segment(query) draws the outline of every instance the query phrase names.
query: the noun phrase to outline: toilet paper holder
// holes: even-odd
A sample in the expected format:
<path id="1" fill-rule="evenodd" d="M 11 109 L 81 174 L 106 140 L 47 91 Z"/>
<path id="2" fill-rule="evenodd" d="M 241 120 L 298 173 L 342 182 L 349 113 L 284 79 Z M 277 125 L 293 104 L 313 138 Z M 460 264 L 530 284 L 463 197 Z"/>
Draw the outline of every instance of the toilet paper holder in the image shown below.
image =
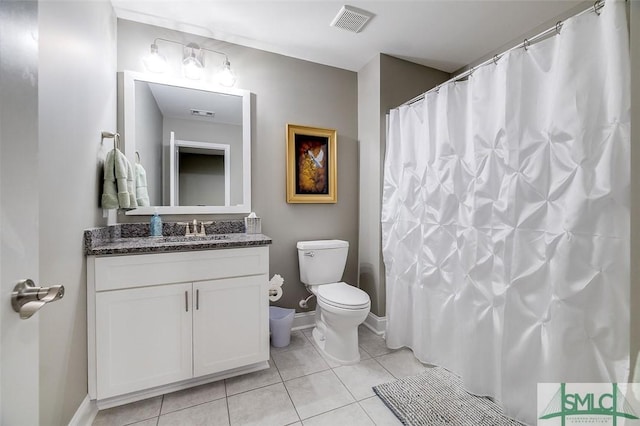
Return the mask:
<path id="1" fill-rule="evenodd" d="M 279 274 L 275 274 L 269 282 L 270 286 L 268 290 L 269 296 L 269 300 L 273 302 L 279 300 L 283 293 L 282 286 L 284 282 L 283 278 Z"/>

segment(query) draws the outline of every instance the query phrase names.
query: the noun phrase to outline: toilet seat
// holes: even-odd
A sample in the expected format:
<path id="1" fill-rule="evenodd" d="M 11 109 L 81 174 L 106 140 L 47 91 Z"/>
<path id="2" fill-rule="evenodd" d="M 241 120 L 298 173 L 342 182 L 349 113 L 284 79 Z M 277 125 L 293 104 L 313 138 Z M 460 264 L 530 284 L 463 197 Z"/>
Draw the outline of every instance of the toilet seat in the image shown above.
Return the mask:
<path id="1" fill-rule="evenodd" d="M 338 283 L 327 284 L 318 286 L 317 295 L 319 301 L 331 306 L 344 309 L 355 310 L 369 308 L 370 306 L 370 299 L 367 293 L 358 288 L 343 282 L 336 282 Z"/>

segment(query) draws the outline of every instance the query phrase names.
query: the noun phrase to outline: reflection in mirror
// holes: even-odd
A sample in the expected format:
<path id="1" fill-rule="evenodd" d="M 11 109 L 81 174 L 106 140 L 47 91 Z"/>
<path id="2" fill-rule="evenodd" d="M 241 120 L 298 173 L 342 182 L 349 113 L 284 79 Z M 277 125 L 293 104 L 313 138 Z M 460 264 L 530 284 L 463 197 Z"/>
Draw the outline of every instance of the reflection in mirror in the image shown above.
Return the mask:
<path id="1" fill-rule="evenodd" d="M 140 162 L 147 172 L 147 186 L 151 206 L 159 206 L 160 214 L 235 213 L 248 213 L 250 209 L 250 93 L 243 90 L 212 87 L 189 81 L 175 81 L 165 78 L 124 71 L 121 75 L 124 102 L 120 102 L 123 118 L 125 155 L 131 159 L 138 153 Z M 151 214 L 154 207 L 136 209 L 126 214 Z"/>
<path id="2" fill-rule="evenodd" d="M 170 149 L 169 186 L 170 190 L 169 205 L 174 206 L 194 206 L 218 205 L 229 206 L 231 202 L 231 146 L 227 144 L 218 144 L 203 142 L 185 141 L 175 140 L 174 132 L 170 133 Z M 240 191 L 234 191 L 234 200 L 242 200 Z M 241 185 L 234 185 L 235 190 Z M 243 179 L 240 174 L 239 179 Z"/>

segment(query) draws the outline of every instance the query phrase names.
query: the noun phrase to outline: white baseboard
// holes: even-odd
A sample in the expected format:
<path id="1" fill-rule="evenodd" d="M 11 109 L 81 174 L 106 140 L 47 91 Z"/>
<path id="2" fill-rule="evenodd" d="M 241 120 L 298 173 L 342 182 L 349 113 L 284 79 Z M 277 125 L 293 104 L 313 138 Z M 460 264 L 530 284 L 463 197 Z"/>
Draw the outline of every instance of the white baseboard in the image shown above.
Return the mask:
<path id="1" fill-rule="evenodd" d="M 378 335 L 384 336 L 386 329 L 386 321 L 387 323 L 386 317 L 379 317 L 374 314 L 370 312 L 364 322 L 365 326 Z"/>
<path id="2" fill-rule="evenodd" d="M 88 395 L 87 395 L 78 408 L 68 425 L 71 426 L 88 426 L 92 424 L 98 412 L 98 409 L 95 401 L 91 401 Z"/>
<path id="3" fill-rule="evenodd" d="M 315 326 L 315 311 L 310 311 L 308 312 L 295 313 L 293 322 L 292 327 L 292 331 L 304 329 L 311 328 Z"/>
<path id="4" fill-rule="evenodd" d="M 296 313 L 293 320 L 292 331 L 315 327 L 315 314 L 314 310 L 309 312 Z M 379 317 L 370 312 L 369 313 L 363 324 L 373 332 L 378 335 L 384 336 L 386 329 L 386 317 Z"/>

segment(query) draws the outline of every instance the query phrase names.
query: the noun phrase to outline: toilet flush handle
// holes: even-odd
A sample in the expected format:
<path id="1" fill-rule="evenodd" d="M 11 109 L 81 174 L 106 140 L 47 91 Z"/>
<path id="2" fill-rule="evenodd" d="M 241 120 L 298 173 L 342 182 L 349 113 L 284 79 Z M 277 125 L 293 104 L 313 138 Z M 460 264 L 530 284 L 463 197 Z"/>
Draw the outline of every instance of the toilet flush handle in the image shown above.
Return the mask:
<path id="1" fill-rule="evenodd" d="M 315 256 L 315 252 L 311 251 L 308 251 L 304 253 L 304 256 L 313 257 Z"/>

